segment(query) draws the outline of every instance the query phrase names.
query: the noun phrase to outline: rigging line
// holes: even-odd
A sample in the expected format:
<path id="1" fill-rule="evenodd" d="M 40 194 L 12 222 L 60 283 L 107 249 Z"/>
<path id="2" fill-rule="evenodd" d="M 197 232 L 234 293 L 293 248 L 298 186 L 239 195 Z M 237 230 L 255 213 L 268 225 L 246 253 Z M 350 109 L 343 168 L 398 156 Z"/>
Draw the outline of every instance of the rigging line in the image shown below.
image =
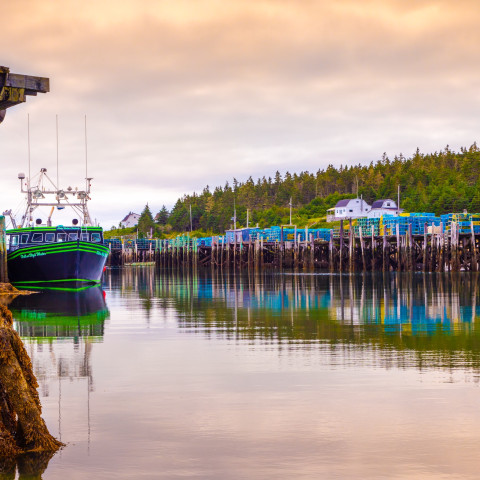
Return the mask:
<path id="1" fill-rule="evenodd" d="M 28 190 L 30 190 L 30 186 L 31 168 L 31 162 L 30 143 L 30 125 L 29 114 L 27 114 L 27 129 L 28 149 L 28 179 L 27 186 Z"/>
<path id="2" fill-rule="evenodd" d="M 88 153 L 87 134 L 87 117 L 85 113 L 85 128 L 84 132 L 85 138 L 85 172 L 86 188 L 85 190 L 87 193 L 88 189 Z"/>
<path id="3" fill-rule="evenodd" d="M 56 114 L 56 150 L 57 170 L 57 183 L 56 188 L 59 189 L 59 143 L 58 121 L 58 114 Z"/>

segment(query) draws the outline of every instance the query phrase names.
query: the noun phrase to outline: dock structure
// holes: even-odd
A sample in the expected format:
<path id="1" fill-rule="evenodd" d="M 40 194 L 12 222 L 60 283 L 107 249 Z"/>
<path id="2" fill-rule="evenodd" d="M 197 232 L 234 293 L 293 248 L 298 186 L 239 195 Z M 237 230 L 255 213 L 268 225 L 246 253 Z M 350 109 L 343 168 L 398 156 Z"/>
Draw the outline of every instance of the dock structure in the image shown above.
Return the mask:
<path id="1" fill-rule="evenodd" d="M 49 92 L 49 78 L 11 73 L 9 67 L 0 66 L 0 124 L 3 120 L 7 109 L 18 104 L 25 102 L 27 96 L 35 96 L 39 93 L 45 93 Z"/>
<path id="2" fill-rule="evenodd" d="M 6 232 L 5 225 L 5 218 L 2 214 L 0 217 L 0 283 L 8 283 L 7 258 Z"/>
<path id="3" fill-rule="evenodd" d="M 142 262 L 153 262 L 160 267 L 173 268 L 181 266 L 197 268 L 228 269 L 226 268 L 259 270 L 266 269 L 292 269 L 306 271 L 322 270 L 332 272 L 393 271 L 443 272 L 448 271 L 480 271 L 480 233 L 475 231 L 473 224 L 469 233 L 456 227 L 454 222 L 450 230 L 431 234 L 426 228 L 423 234 L 413 234 L 411 228 L 404 234 L 400 234 L 398 230 L 392 235 L 375 235 L 374 231 L 356 234 L 353 228 L 344 229 L 342 223 L 338 235 L 331 231 L 329 239 L 314 239 L 311 234 L 288 241 L 267 241 L 260 238 L 255 239 L 226 241 L 226 236 L 213 236 L 208 244 L 186 236 L 171 240 L 145 240 L 136 242 L 132 240 L 127 243 L 108 241 L 111 253 L 108 261 L 110 265 L 118 265 Z"/>

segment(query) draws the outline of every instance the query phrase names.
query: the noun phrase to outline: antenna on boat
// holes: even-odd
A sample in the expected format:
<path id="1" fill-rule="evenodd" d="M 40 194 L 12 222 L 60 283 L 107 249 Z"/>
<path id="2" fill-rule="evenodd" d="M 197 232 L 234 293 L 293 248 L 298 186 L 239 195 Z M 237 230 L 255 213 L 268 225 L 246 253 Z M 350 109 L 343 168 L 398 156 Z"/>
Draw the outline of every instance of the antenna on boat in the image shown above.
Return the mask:
<path id="1" fill-rule="evenodd" d="M 29 191 L 30 189 L 31 167 L 31 163 L 30 146 L 30 127 L 29 114 L 27 114 L 27 128 L 28 148 L 28 176 L 27 187 Z"/>
<path id="2" fill-rule="evenodd" d="M 57 189 L 59 189 L 59 144 L 58 125 L 58 114 L 56 114 L 56 150 L 57 170 Z"/>
<path id="3" fill-rule="evenodd" d="M 85 173 L 86 187 L 85 191 L 88 193 L 88 148 L 87 141 L 87 117 L 85 113 L 85 128 L 84 132 L 85 138 Z"/>

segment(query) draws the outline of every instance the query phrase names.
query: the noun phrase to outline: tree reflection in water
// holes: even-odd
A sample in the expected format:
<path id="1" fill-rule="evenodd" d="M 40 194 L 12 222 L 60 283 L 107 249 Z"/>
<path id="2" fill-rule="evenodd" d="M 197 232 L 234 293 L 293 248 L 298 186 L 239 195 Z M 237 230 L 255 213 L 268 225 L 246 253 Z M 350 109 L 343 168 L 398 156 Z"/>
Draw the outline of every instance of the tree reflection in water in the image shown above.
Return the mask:
<path id="1" fill-rule="evenodd" d="M 137 286 L 139 296 L 145 299 L 145 308 L 175 308 L 180 314 L 180 328 L 212 336 L 256 342 L 273 342 L 285 349 L 295 349 L 300 341 L 303 349 L 309 344 L 327 346 L 332 352 L 339 349 L 355 351 L 357 361 L 361 361 L 362 351 L 377 352 L 376 362 L 387 367 L 392 361 L 401 366 L 450 368 L 465 367 L 480 370 L 480 329 L 475 321 L 480 314 L 479 275 L 475 273 L 414 274 L 410 273 L 362 274 L 308 274 L 288 272 L 282 273 L 267 272 L 261 274 L 203 270 L 192 272 L 187 270 L 161 271 L 145 268 L 109 272 L 107 279 L 111 286 L 123 290 Z"/>

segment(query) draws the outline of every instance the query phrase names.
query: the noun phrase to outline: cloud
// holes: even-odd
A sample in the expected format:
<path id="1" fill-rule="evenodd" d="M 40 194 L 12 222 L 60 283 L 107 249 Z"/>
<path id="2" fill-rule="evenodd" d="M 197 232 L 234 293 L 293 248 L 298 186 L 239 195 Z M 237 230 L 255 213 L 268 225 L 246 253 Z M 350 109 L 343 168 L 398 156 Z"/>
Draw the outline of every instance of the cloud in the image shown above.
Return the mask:
<path id="1" fill-rule="evenodd" d="M 413 152 L 418 145 L 423 151 L 439 150 L 448 143 L 454 148 L 474 143 L 478 130 L 479 84 L 477 47 L 480 33 L 476 26 L 480 5 L 474 2 L 376 0 L 327 2 L 309 0 L 298 2 L 268 0 L 252 2 L 229 0 L 102 2 L 98 4 L 68 0 L 61 3 L 20 0 L 2 7 L 4 36 L 12 46 L 1 61 L 17 72 L 51 77 L 51 91 L 9 111 L 0 131 L 1 156 L 25 160 L 25 117 L 28 110 L 32 125 L 32 157 L 55 165 L 55 113 L 60 117 L 60 155 L 67 180 L 77 174 L 84 157 L 83 120 L 87 113 L 89 157 L 99 196 L 102 192 L 132 192 L 119 198 L 112 194 L 105 195 L 107 224 L 124 215 L 128 202 L 158 207 L 194 190 L 201 191 L 205 185 L 223 185 L 226 180 L 273 175 L 276 169 L 284 171 L 316 170 L 330 164 L 369 162 L 378 159 L 385 150 L 390 154 Z M 13 166 L 5 168 L 5 175 L 16 175 Z M 14 194 L 3 180 L 9 197 Z"/>

